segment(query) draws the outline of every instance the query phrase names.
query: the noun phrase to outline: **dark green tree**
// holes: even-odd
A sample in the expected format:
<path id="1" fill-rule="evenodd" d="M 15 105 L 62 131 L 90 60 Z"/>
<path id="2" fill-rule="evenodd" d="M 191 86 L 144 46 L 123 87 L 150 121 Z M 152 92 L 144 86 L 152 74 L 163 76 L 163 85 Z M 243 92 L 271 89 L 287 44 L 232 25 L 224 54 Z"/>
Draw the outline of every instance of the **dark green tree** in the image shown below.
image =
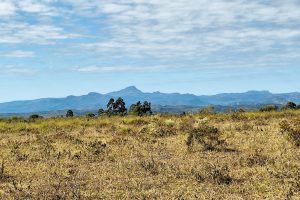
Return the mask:
<path id="1" fill-rule="evenodd" d="M 151 107 L 151 103 L 146 101 L 142 104 L 141 103 L 139 100 L 136 104 L 132 104 L 130 107 L 129 113 L 134 114 L 140 116 L 147 114 L 152 114 Z"/>
<path id="2" fill-rule="evenodd" d="M 285 110 L 295 110 L 297 107 L 297 105 L 293 102 L 289 102 L 282 108 Z"/>
<path id="3" fill-rule="evenodd" d="M 73 111 L 72 110 L 68 110 L 66 114 L 67 119 L 68 118 L 72 118 L 74 115 Z"/>
<path id="4" fill-rule="evenodd" d="M 115 101 L 115 102 L 113 106 L 113 113 L 115 114 L 119 114 L 123 115 L 127 113 L 127 111 L 124 100 L 120 97 Z"/>
<path id="5" fill-rule="evenodd" d="M 112 97 L 109 101 L 107 105 L 107 111 L 106 111 L 108 115 L 109 115 L 117 114 L 124 115 L 128 112 L 127 111 L 124 100 L 120 97 L 116 100 L 115 101 Z"/>
<path id="6" fill-rule="evenodd" d="M 114 114 L 115 101 L 114 98 L 111 98 L 107 104 L 107 112 L 109 115 Z"/>
<path id="7" fill-rule="evenodd" d="M 139 100 L 136 104 L 132 104 L 129 109 L 129 113 L 136 115 L 139 115 L 139 117 L 142 113 L 142 106 L 140 101 Z"/>
<path id="8" fill-rule="evenodd" d="M 103 116 L 105 114 L 105 110 L 101 108 L 101 109 L 98 110 L 98 116 Z"/>
<path id="9" fill-rule="evenodd" d="M 142 109 L 142 113 L 144 114 L 148 114 L 146 113 L 152 114 L 151 105 L 151 103 L 147 101 L 146 100 L 143 104 Z"/>

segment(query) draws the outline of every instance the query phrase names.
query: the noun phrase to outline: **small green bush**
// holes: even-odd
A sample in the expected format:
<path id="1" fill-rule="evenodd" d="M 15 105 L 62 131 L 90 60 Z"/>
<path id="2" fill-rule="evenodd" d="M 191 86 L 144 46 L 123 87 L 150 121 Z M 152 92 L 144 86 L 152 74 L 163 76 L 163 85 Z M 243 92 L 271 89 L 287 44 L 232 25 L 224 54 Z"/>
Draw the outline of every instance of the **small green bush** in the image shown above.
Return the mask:
<path id="1" fill-rule="evenodd" d="M 101 154 L 105 150 L 107 146 L 106 143 L 101 142 L 103 141 L 99 141 L 95 140 L 97 141 L 90 142 L 87 147 L 88 147 L 89 151 L 93 153 L 91 154 L 97 155 Z"/>
<path id="2" fill-rule="evenodd" d="M 29 116 L 29 120 L 31 120 L 42 119 L 43 117 L 37 114 L 33 114 Z"/>
<path id="3" fill-rule="evenodd" d="M 285 120 L 281 122 L 280 123 L 279 125 L 282 133 L 287 133 L 288 138 L 295 146 L 300 147 L 300 131 L 299 124 L 291 124 Z"/>
<path id="4" fill-rule="evenodd" d="M 300 147 L 300 129 L 298 128 L 294 129 L 292 129 L 288 132 L 288 136 L 291 142 L 298 147 Z"/>
<path id="5" fill-rule="evenodd" d="M 259 109 L 260 112 L 270 112 L 277 111 L 278 110 L 278 106 L 274 105 L 268 105 L 266 106 L 265 106 Z"/>
<path id="6" fill-rule="evenodd" d="M 196 128 L 193 129 L 188 135 L 186 143 L 189 148 L 193 146 L 194 142 L 196 142 L 201 145 L 203 146 L 204 150 L 220 150 L 225 144 L 225 140 L 221 139 L 221 133 L 217 128 L 206 125 L 201 125 L 200 127 Z"/>
<path id="7" fill-rule="evenodd" d="M 96 115 L 92 113 L 89 113 L 85 115 L 87 116 L 85 117 L 90 118 L 94 118 Z"/>
<path id="8" fill-rule="evenodd" d="M 209 178 L 215 183 L 220 185 L 223 184 L 228 185 L 232 183 L 233 179 L 229 174 L 229 171 L 228 166 L 210 165 L 209 164 L 206 168 L 206 172 L 208 177 Z"/>

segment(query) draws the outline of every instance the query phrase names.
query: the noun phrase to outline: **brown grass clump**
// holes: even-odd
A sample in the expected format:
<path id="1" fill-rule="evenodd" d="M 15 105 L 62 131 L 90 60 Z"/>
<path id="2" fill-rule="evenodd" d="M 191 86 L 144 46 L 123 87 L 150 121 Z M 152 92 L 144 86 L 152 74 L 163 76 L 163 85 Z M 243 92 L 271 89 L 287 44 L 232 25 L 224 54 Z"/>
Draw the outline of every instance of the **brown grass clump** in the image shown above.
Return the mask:
<path id="1" fill-rule="evenodd" d="M 132 116 L 117 116 L 94 118 L 81 117 L 77 118 L 61 118 L 26 120 L 17 118 L 0 120 L 0 199 L 182 199 L 300 199 L 300 147 L 299 135 L 300 115 L 299 111 L 287 111 L 283 112 L 248 112 L 229 114 L 202 113 L 195 115 L 183 115 L 179 116 L 165 115 L 157 115 L 140 117 Z"/>

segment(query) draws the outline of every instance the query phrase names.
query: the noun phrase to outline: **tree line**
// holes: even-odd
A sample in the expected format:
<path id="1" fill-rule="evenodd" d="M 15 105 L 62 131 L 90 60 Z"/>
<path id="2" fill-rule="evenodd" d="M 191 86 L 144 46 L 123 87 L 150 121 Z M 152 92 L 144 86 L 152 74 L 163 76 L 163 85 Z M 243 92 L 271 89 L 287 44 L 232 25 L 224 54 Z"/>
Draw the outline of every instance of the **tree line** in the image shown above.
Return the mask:
<path id="1" fill-rule="evenodd" d="M 129 107 L 129 111 L 126 107 L 126 102 L 120 97 L 116 99 L 112 98 L 107 102 L 106 109 L 99 108 L 97 115 L 100 116 L 111 116 L 115 115 L 124 116 L 129 114 L 132 115 L 141 116 L 148 115 L 152 115 L 151 104 L 150 102 L 146 101 L 142 103 L 139 101 Z M 300 104 L 297 105 L 296 103 L 289 101 L 291 102 L 287 102 L 284 106 L 272 105 L 267 105 L 262 107 L 257 110 L 261 112 L 265 112 L 292 110 L 300 110 Z M 212 106 L 208 106 L 208 107 L 201 109 L 199 112 L 203 114 L 208 113 L 214 113 L 214 107 Z M 72 110 L 68 110 L 66 113 L 65 117 L 69 118 L 74 117 L 74 113 Z M 34 114 L 29 117 L 30 120 L 40 119 L 38 118 L 43 118 L 42 116 L 35 114 Z M 96 117 L 96 114 L 92 113 L 89 113 L 85 116 L 91 118 Z M 235 111 L 238 112 L 245 112 L 247 111 L 241 108 L 240 108 Z M 184 114 L 185 116 L 185 111 Z"/>
<path id="2" fill-rule="evenodd" d="M 299 110 L 300 108 L 300 103 L 298 106 L 296 103 L 289 101 L 291 102 L 287 102 L 282 108 L 281 106 L 281 110 Z M 280 107 L 276 105 L 268 105 L 266 106 L 265 106 L 259 109 L 260 112 L 264 112 L 279 111 L 280 109 Z"/>
<path id="3" fill-rule="evenodd" d="M 107 116 L 118 115 L 123 116 L 128 114 L 140 116 L 147 115 L 151 115 L 152 113 L 151 107 L 151 103 L 145 100 L 142 104 L 139 100 L 137 103 L 133 104 L 129 107 L 129 111 L 126 107 L 126 104 L 122 97 L 116 98 L 118 99 L 111 98 L 108 102 L 106 106 L 106 110 L 102 109 L 101 107 L 98 111 L 98 116 L 102 116 L 107 115 Z M 68 110 L 65 116 L 69 118 L 74 116 L 74 112 L 72 110 Z M 96 115 L 92 113 L 89 113 L 85 116 L 90 117 L 95 117 Z"/>

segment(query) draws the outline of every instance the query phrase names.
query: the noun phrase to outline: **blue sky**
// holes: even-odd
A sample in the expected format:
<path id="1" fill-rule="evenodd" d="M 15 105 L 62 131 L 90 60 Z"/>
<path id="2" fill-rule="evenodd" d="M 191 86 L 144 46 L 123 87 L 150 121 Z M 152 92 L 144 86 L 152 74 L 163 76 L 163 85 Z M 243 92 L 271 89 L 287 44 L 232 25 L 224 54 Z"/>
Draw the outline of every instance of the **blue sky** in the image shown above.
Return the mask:
<path id="1" fill-rule="evenodd" d="M 89 92 L 109 92 L 133 85 L 144 91 L 178 92 L 182 93 L 211 94 L 226 92 L 243 92 L 249 90 L 269 90 L 276 93 L 283 92 L 300 91 L 299 69 L 300 57 L 300 0 L 188 0 L 23 0 L 0 0 L 0 102 L 45 97 L 60 97 L 85 94 Z"/>

